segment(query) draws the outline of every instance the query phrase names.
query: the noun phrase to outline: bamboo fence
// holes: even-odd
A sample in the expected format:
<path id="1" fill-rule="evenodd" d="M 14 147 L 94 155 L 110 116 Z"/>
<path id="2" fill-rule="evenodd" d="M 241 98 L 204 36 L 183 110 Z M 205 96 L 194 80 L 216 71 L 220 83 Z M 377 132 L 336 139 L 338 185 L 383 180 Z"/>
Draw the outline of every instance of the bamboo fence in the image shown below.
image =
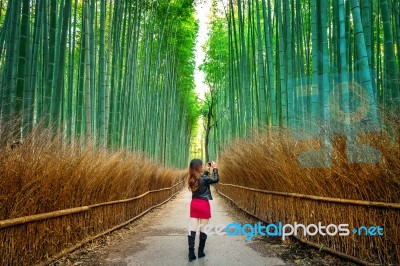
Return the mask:
<path id="1" fill-rule="evenodd" d="M 166 202 L 179 192 L 184 187 L 184 180 L 183 180 L 170 187 L 148 191 L 138 196 L 132 198 L 101 203 L 91 205 L 22 217 L 0 221 L 0 265 L 46 265 L 75 250 L 85 244 L 101 236 L 119 228 L 135 220 L 154 208 L 161 205 Z"/>
<path id="2" fill-rule="evenodd" d="M 362 265 L 400 265 L 400 232 L 398 228 L 400 221 L 400 203 L 375 202 L 324 197 L 300 194 L 264 190 L 219 182 L 217 186 L 217 191 L 247 213 L 267 223 L 275 223 L 279 222 L 292 224 L 296 222 L 306 225 L 320 222 L 324 225 L 333 224 L 349 224 L 350 236 L 323 236 L 318 234 L 314 236 L 304 236 L 299 234 L 295 238 L 304 243 L 352 261 Z M 350 231 L 363 225 L 368 227 L 374 225 L 384 227 L 384 236 L 357 236 Z"/>

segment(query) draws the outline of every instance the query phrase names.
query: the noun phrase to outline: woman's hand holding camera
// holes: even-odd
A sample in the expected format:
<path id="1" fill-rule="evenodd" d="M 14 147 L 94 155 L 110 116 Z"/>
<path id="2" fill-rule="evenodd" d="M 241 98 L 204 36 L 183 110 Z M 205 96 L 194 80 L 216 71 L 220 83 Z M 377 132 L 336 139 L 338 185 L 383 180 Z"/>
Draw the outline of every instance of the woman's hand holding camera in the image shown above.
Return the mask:
<path id="1" fill-rule="evenodd" d="M 214 161 L 210 161 L 208 162 L 207 163 L 207 171 L 211 172 L 209 171 L 211 170 L 218 169 L 217 165 Z"/>

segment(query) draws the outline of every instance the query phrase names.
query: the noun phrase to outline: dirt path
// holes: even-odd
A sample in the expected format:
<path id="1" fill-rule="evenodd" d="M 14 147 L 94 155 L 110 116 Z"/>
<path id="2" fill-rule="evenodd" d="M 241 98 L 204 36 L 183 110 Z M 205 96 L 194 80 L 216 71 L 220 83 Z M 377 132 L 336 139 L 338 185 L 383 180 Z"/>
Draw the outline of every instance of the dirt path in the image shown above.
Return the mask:
<path id="1" fill-rule="evenodd" d="M 245 240 L 245 236 L 233 236 L 212 234 L 208 236 L 205 249 L 206 257 L 188 263 L 187 256 L 187 239 L 191 193 L 187 190 L 183 190 L 169 202 L 158 208 L 126 227 L 100 239 L 52 265 L 111 265 L 115 266 L 136 265 L 261 265 L 277 266 L 290 265 L 352 265 L 299 244 L 287 242 L 283 243 L 279 238 L 256 237 L 249 241 Z M 227 225 L 235 221 L 242 223 L 256 223 L 257 221 L 240 212 L 232 206 L 212 188 L 212 192 L 214 200 L 210 201 L 212 216 L 210 224 L 215 225 L 220 224 Z M 196 253 L 197 255 L 198 238 L 197 234 L 196 239 Z"/>

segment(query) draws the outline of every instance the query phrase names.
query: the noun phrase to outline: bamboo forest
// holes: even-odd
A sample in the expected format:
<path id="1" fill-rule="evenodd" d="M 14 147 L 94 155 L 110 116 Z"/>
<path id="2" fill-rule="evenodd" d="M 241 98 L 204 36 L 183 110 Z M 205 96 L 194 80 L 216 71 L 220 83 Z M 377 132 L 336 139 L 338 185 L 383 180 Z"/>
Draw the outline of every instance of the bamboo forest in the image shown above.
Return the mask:
<path id="1" fill-rule="evenodd" d="M 399 1 L 289 1 L 253 1 L 239 0 L 227 2 L 224 10 L 225 16 L 213 18 L 207 53 L 207 59 L 203 66 L 210 89 L 209 97 L 215 98 L 214 116 L 218 126 L 213 128 L 211 149 L 217 154 L 220 149 L 219 145 L 226 143 L 234 136 L 246 136 L 250 129 L 265 127 L 315 131 L 321 126 L 351 131 L 368 122 L 367 130 L 376 129 L 383 122 L 379 118 L 380 112 L 393 114 L 399 110 L 400 94 L 400 54 L 398 50 L 400 43 L 400 26 Z"/>
<path id="2" fill-rule="evenodd" d="M 400 92 L 400 0 L 0 0 L 0 265 L 136 265 L 143 262 L 152 265 L 187 265 L 187 256 L 175 255 L 187 248 L 185 240 L 189 238 L 189 261 L 193 260 L 190 239 L 174 221 L 192 218 L 192 183 L 212 174 L 217 177 L 207 189 L 217 199 L 210 202 L 217 221 L 227 221 L 229 212 L 240 221 L 251 223 L 256 219 L 265 225 L 285 224 L 280 235 L 257 236 L 254 241 L 265 248 L 252 250 L 245 242 L 233 242 L 227 235 L 210 237 L 206 245 L 206 265 L 399 265 L 400 261 Z M 130 250 L 130 243 L 145 240 L 141 233 L 152 231 L 158 245 L 164 243 L 157 230 L 166 229 L 180 237 L 165 244 L 185 242 L 185 246 L 174 245 L 170 250 L 146 244 L 141 252 Z M 202 259 L 200 244 L 204 247 L 205 233 L 201 230 L 198 260 Z M 156 217 L 164 227 L 155 228 L 149 217 Z M 284 235 L 288 225 L 295 224 L 286 240 Z M 153 216 L 164 211 L 176 216 Z M 321 232 L 321 224 L 327 225 L 326 234 Z M 198 170 L 193 168 L 196 161 L 201 162 Z M 121 253 L 117 253 L 110 245 L 116 245 Z M 231 255 L 218 258 L 220 252 Z M 347 234 L 339 229 L 348 226 Z"/>
<path id="3" fill-rule="evenodd" d="M 196 100 L 193 89 L 193 49 L 196 28 L 191 1 L 171 3 L 167 1 L 72 1 L 28 1 L 1 1 L 2 8 L 7 10 L 1 14 L 2 27 L 1 36 L 1 115 L 3 123 L 18 120 L 17 126 L 21 129 L 21 137 L 26 136 L 37 123 L 60 127 L 69 141 L 81 136 L 94 138 L 99 145 L 117 148 L 137 149 L 145 152 L 163 162 L 178 165 L 183 162 L 179 158 L 170 156 L 177 147 L 183 158 L 188 156 L 189 136 L 196 122 Z M 178 134 L 179 138 L 173 138 L 171 134 Z"/>

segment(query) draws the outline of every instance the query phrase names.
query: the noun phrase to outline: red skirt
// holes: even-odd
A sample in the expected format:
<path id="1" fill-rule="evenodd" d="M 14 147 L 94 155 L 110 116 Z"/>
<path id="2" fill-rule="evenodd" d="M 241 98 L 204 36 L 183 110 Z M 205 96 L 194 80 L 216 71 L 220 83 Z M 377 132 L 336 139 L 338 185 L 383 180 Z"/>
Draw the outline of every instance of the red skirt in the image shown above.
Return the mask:
<path id="1" fill-rule="evenodd" d="M 211 214 L 209 200 L 202 199 L 196 198 L 192 198 L 190 206 L 190 217 L 193 218 L 198 218 L 207 219 L 211 218 Z"/>

